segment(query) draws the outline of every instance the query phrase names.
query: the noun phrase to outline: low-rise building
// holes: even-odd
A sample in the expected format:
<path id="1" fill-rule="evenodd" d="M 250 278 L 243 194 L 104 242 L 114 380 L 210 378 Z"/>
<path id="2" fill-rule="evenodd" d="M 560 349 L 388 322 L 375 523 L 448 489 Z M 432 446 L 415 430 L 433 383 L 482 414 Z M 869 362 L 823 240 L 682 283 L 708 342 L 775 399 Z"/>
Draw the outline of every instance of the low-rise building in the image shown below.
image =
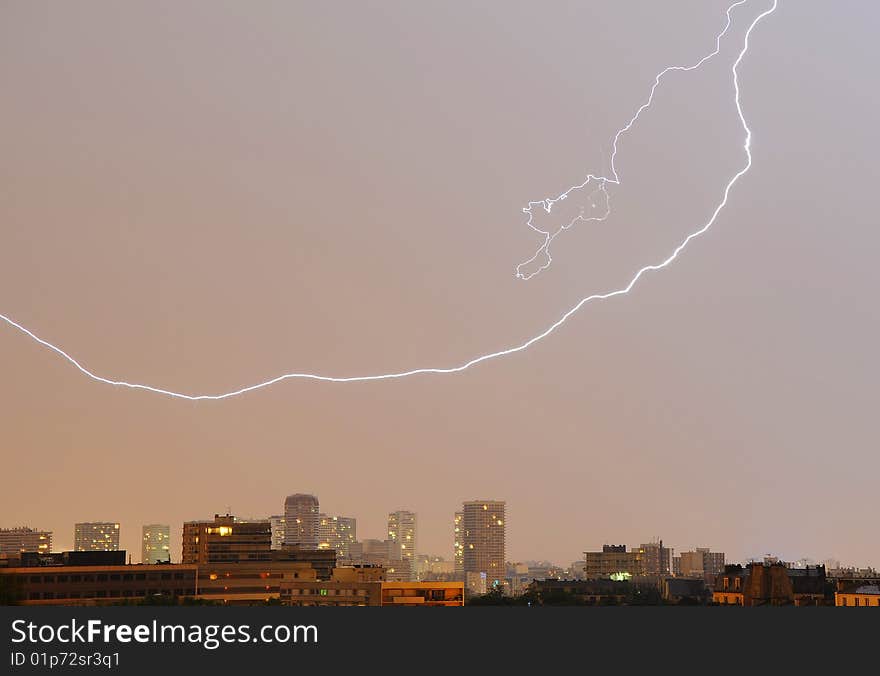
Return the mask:
<path id="1" fill-rule="evenodd" d="M 826 582 L 824 566 L 809 566 L 805 568 L 790 568 L 780 562 L 757 562 L 743 566 L 738 564 L 725 566 L 724 572 L 717 576 L 713 593 L 713 602 L 722 605 L 752 606 L 769 605 L 775 606 L 782 605 L 809 606 L 828 604 L 830 589 Z"/>
<path id="2" fill-rule="evenodd" d="M 880 608 L 880 586 L 875 584 L 854 587 L 847 591 L 839 591 L 835 592 L 835 606 L 846 607 L 876 607 Z"/>

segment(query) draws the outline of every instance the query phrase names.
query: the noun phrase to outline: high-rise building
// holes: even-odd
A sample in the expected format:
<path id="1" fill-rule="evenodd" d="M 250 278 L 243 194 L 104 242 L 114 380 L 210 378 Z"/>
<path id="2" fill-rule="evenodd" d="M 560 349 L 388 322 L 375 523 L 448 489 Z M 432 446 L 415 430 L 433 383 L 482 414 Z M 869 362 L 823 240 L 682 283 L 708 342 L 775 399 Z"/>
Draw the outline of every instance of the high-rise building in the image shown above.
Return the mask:
<path id="1" fill-rule="evenodd" d="M 389 540 L 396 544 L 399 548 L 399 558 L 412 560 L 415 556 L 417 543 L 417 517 L 416 513 L 405 510 L 399 510 L 388 514 L 388 525 L 387 536 Z"/>
<path id="2" fill-rule="evenodd" d="M 26 527 L 18 527 L 9 529 L 0 529 L 0 554 L 15 554 L 27 552 L 50 553 L 52 548 L 52 531 L 41 531 Z"/>
<path id="3" fill-rule="evenodd" d="M 635 552 L 640 565 L 640 574 L 644 576 L 653 577 L 659 577 L 670 575 L 672 570 L 672 549 L 663 546 L 663 540 L 658 540 L 631 548 Z"/>
<path id="4" fill-rule="evenodd" d="M 332 516 L 320 513 L 318 532 L 318 549 L 332 549 L 336 551 L 338 559 L 349 559 L 351 555 L 351 546 L 356 540 L 356 519 L 352 517 Z"/>
<path id="5" fill-rule="evenodd" d="M 315 496 L 306 494 L 295 494 L 287 497 L 284 503 L 285 533 L 284 545 L 297 545 L 304 549 L 317 549 L 319 538 L 319 502 Z"/>
<path id="6" fill-rule="evenodd" d="M 192 521 L 184 523 L 182 541 L 182 563 L 203 565 L 208 564 L 256 561 L 267 561 L 271 559 L 271 529 L 270 522 L 266 520 L 247 521 L 228 515 L 216 515 L 212 521 Z"/>
<path id="7" fill-rule="evenodd" d="M 286 521 L 283 515 L 269 516 L 269 518 L 271 529 L 271 548 L 274 550 L 278 550 L 282 549 L 286 533 Z"/>
<path id="8" fill-rule="evenodd" d="M 462 513 L 463 539 L 463 570 L 466 575 L 485 574 L 487 587 L 493 587 L 503 583 L 505 575 L 505 501 L 478 500 L 464 503 Z"/>
<path id="9" fill-rule="evenodd" d="M 678 569 L 677 574 L 685 577 L 702 578 L 711 584 L 717 576 L 723 573 L 725 564 L 725 554 L 721 552 L 712 552 L 707 548 L 696 548 L 695 551 L 682 552 L 678 559 Z"/>
<path id="10" fill-rule="evenodd" d="M 455 512 L 454 517 L 454 571 L 457 573 L 464 573 L 463 553 L 464 549 L 463 538 L 463 512 Z"/>
<path id="11" fill-rule="evenodd" d="M 84 522 L 75 524 L 74 551 L 119 551 L 119 544 L 120 524 L 116 522 Z"/>
<path id="12" fill-rule="evenodd" d="M 143 564 L 154 564 L 162 562 L 170 562 L 170 526 L 161 524 L 150 524 L 142 526 L 142 555 L 141 560 Z"/>

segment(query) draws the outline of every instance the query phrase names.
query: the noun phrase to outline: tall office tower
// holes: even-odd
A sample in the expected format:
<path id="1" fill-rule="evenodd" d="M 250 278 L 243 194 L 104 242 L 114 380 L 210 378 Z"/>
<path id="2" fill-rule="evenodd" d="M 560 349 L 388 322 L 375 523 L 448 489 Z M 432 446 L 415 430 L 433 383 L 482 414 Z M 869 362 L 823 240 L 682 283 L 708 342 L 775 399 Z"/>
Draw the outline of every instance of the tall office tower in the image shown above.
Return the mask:
<path id="1" fill-rule="evenodd" d="M 284 545 L 297 545 L 304 549 L 317 549 L 319 537 L 319 502 L 315 496 L 304 494 L 296 494 L 286 497 L 284 504 L 284 515 L 286 523 Z"/>
<path id="2" fill-rule="evenodd" d="M 356 540 L 356 519 L 351 517 L 331 516 L 320 513 L 318 531 L 318 549 L 332 549 L 336 551 L 338 559 L 349 559 L 351 555 L 351 546 Z"/>
<path id="3" fill-rule="evenodd" d="M 454 569 L 455 573 L 463 573 L 464 569 L 463 565 L 463 552 L 464 548 L 463 539 L 463 512 L 455 512 L 454 517 Z"/>
<path id="4" fill-rule="evenodd" d="M 251 521 L 238 519 L 230 514 L 225 515 L 215 515 L 213 521 L 192 521 L 183 523 L 182 546 L 182 563 L 203 565 L 217 563 L 234 563 L 272 560 L 271 543 L 271 526 L 268 520 Z"/>
<path id="5" fill-rule="evenodd" d="M 74 543 L 74 551 L 119 551 L 119 538 L 120 524 L 116 522 L 84 522 L 75 524 Z"/>
<path id="6" fill-rule="evenodd" d="M 170 562 L 170 526 L 161 524 L 150 524 L 142 526 L 142 553 L 141 562 L 144 564 L 154 564 L 162 562 Z"/>
<path id="7" fill-rule="evenodd" d="M 17 554 L 25 552 L 51 553 L 52 532 L 35 530 L 27 527 L 18 527 L 9 529 L 0 529 L 0 554 Z"/>
<path id="8" fill-rule="evenodd" d="M 284 542 L 286 527 L 286 521 L 283 515 L 269 516 L 271 528 L 271 548 L 274 550 L 281 550 Z"/>
<path id="9" fill-rule="evenodd" d="M 412 560 L 415 556 L 417 544 L 417 517 L 416 513 L 405 510 L 399 510 L 388 514 L 388 531 L 387 538 L 399 548 L 399 558 Z"/>
<path id="10" fill-rule="evenodd" d="M 505 572 L 505 501 L 476 500 L 463 503 L 462 513 L 463 539 L 463 570 L 466 575 L 485 575 L 487 588 L 504 580 Z"/>

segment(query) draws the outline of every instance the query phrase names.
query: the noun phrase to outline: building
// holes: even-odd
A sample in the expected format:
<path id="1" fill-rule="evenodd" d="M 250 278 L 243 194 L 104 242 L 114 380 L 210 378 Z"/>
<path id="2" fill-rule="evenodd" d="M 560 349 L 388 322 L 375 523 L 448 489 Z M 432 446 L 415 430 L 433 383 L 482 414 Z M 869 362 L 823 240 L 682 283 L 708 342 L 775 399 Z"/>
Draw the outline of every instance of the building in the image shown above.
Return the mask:
<path id="1" fill-rule="evenodd" d="M 399 548 L 399 555 L 395 558 L 413 560 L 416 552 L 417 544 L 417 513 L 405 510 L 400 510 L 389 513 L 387 523 L 387 538 Z"/>
<path id="2" fill-rule="evenodd" d="M 629 580 L 621 580 L 604 578 L 585 580 L 561 580 L 557 579 L 535 580 L 528 586 L 527 594 L 532 601 L 539 605 L 584 605 L 593 606 L 622 605 L 655 605 L 661 602 L 659 589 L 655 583 L 636 583 Z"/>
<path id="3" fill-rule="evenodd" d="M 280 599 L 282 585 L 292 581 L 305 580 L 313 582 L 317 579 L 317 573 L 307 561 L 252 561 L 248 562 L 222 563 L 199 566 L 194 598 L 226 605 L 260 605 Z"/>
<path id="4" fill-rule="evenodd" d="M 385 570 L 380 567 L 342 567 L 334 569 L 329 580 L 320 581 L 308 580 L 288 580 L 282 583 L 280 597 L 283 605 L 296 606 L 405 606 L 414 607 L 437 606 L 464 606 L 464 590 L 462 582 L 428 582 L 388 581 L 385 577 Z"/>
<path id="5" fill-rule="evenodd" d="M 660 583 L 661 595 L 664 602 L 675 605 L 705 605 L 712 599 L 704 578 L 668 577 L 662 579 Z"/>
<path id="6" fill-rule="evenodd" d="M 400 582 L 392 581 L 381 582 L 381 606 L 423 607 L 464 607 L 464 584 L 459 581 Z"/>
<path id="7" fill-rule="evenodd" d="M 716 578 L 712 599 L 714 603 L 722 605 L 751 606 L 780 606 L 784 605 L 805 606 L 825 605 L 833 598 L 831 585 L 826 583 L 825 569 L 822 565 L 803 568 L 791 568 L 780 562 L 754 562 L 747 565 L 726 565 L 723 572 Z"/>
<path id="8" fill-rule="evenodd" d="M 271 559 L 271 526 L 269 521 L 243 521 L 229 514 L 215 515 L 213 521 L 192 521 L 184 523 L 182 539 L 182 563 L 204 565 L 224 562 L 267 561 Z"/>
<path id="9" fill-rule="evenodd" d="M 632 548 L 639 563 L 639 574 L 646 577 L 661 577 L 670 575 L 672 570 L 672 553 L 671 549 L 664 547 L 662 540 L 659 540 L 643 544 Z"/>
<path id="10" fill-rule="evenodd" d="M 462 513 L 462 541 L 463 547 L 462 560 L 464 573 L 472 576 L 484 574 L 487 587 L 494 587 L 502 584 L 505 577 L 505 501 L 477 500 L 464 502 Z"/>
<path id="11" fill-rule="evenodd" d="M 125 565 L 125 551 L 110 552 L 69 552 L 49 554 L 25 553 L 19 556 L 10 568 L 0 568 L 0 605 L 19 603 L 27 605 L 105 605 L 157 603 L 165 604 L 192 600 L 227 605 L 260 605 L 280 601 L 284 584 L 294 588 L 299 583 L 322 586 L 322 576 L 309 560 L 281 559 L 265 561 L 225 562 L 202 564 Z M 327 553 L 314 550 L 305 550 L 326 557 L 318 560 L 319 565 L 328 564 L 324 580 L 329 579 L 336 565 L 326 560 Z M 384 581 L 384 569 L 375 569 L 374 579 Z M 375 590 L 376 606 L 381 602 L 381 586 Z"/>
<path id="12" fill-rule="evenodd" d="M 281 588 L 280 597 L 283 605 L 298 606 L 381 606 L 381 583 L 385 578 L 385 569 L 381 567 L 367 566 L 335 567 L 326 581 L 311 580 L 286 581 Z"/>
<path id="13" fill-rule="evenodd" d="M 674 575 L 689 578 L 702 578 L 708 583 L 713 583 L 716 577 L 724 571 L 725 561 L 725 554 L 721 552 L 712 552 L 707 548 L 697 548 L 693 551 L 682 552 L 679 557 L 675 557 L 676 564 L 673 570 Z"/>
<path id="14" fill-rule="evenodd" d="M 2 604 L 88 606 L 140 602 L 160 597 L 166 598 L 192 596 L 196 589 L 196 566 L 167 564 L 155 566 L 125 565 L 125 551 L 75 551 L 43 555 L 23 555 L 18 567 L 0 568 L 0 587 L 8 597 L 0 599 Z"/>
<path id="15" fill-rule="evenodd" d="M 846 607 L 876 607 L 880 608 L 880 587 L 876 584 L 854 587 L 847 591 L 839 591 L 835 592 L 835 606 Z"/>
<path id="16" fill-rule="evenodd" d="M 416 572 L 415 559 L 405 558 L 400 558 L 401 549 L 397 541 L 387 540 L 368 539 L 363 541 L 352 543 L 350 550 L 350 557 L 346 560 L 351 564 L 363 566 L 375 566 L 384 568 L 387 575 L 386 579 L 391 580 L 405 581 L 412 580 Z"/>
<path id="17" fill-rule="evenodd" d="M 161 524 L 151 524 L 142 526 L 142 551 L 141 562 L 145 564 L 154 564 L 162 562 L 170 562 L 170 526 Z"/>
<path id="18" fill-rule="evenodd" d="M 463 555 L 464 546 L 463 541 L 463 512 L 455 512 L 454 517 L 454 547 L 453 551 L 454 571 L 463 574 L 464 570 Z"/>
<path id="19" fill-rule="evenodd" d="M 52 549 L 52 532 L 36 530 L 28 527 L 18 527 L 9 529 L 0 529 L 0 555 L 18 554 L 22 552 L 32 552 L 49 553 Z"/>
<path id="20" fill-rule="evenodd" d="M 284 545 L 297 545 L 306 549 L 317 549 L 319 541 L 319 502 L 315 496 L 306 494 L 294 494 L 287 497 L 284 502 L 285 536 Z"/>
<path id="21" fill-rule="evenodd" d="M 119 551 L 119 543 L 120 524 L 116 522 L 84 522 L 75 524 L 74 541 L 74 550 L 79 551 Z"/>
<path id="22" fill-rule="evenodd" d="M 625 545 L 607 545 L 602 546 L 602 551 L 584 552 L 584 578 L 593 579 L 611 578 L 619 580 L 628 579 L 641 574 L 641 565 L 636 552 L 628 552 Z"/>
<path id="23" fill-rule="evenodd" d="M 351 559 L 351 548 L 356 539 L 356 519 L 352 517 L 331 516 L 319 514 L 318 549 L 334 549 L 337 553 L 337 558 L 346 559 Z"/>
<path id="24" fill-rule="evenodd" d="M 269 516 L 271 531 L 271 549 L 276 550 L 280 550 L 282 548 L 286 534 L 286 521 L 283 515 Z"/>

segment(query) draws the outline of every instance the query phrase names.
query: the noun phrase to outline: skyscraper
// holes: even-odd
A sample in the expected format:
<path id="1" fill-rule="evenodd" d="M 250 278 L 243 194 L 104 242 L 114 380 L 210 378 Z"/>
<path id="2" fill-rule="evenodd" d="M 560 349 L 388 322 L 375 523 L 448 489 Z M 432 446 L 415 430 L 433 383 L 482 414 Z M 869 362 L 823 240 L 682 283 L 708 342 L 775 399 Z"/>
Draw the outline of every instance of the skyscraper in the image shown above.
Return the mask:
<path id="1" fill-rule="evenodd" d="M 317 549 L 319 538 L 319 502 L 315 496 L 306 494 L 294 494 L 287 497 L 284 504 L 285 532 L 285 545 L 297 545 L 304 549 Z"/>
<path id="2" fill-rule="evenodd" d="M 319 514 L 318 549 L 334 549 L 337 553 L 337 557 L 341 559 L 348 559 L 351 555 L 351 546 L 356 540 L 356 519 L 351 517 L 331 516 L 324 514 Z"/>
<path id="3" fill-rule="evenodd" d="M 286 521 L 284 515 L 276 515 L 268 517 L 271 525 L 271 548 L 274 550 L 280 550 L 282 548 L 286 534 Z"/>
<path id="4" fill-rule="evenodd" d="M 503 581 L 505 576 L 505 501 L 478 500 L 463 503 L 462 520 L 463 568 L 464 574 L 485 574 L 487 587 Z"/>
<path id="5" fill-rule="evenodd" d="M 119 538 L 120 524 L 116 522 L 84 522 L 75 524 L 74 543 L 74 551 L 119 551 Z"/>
<path id="6" fill-rule="evenodd" d="M 405 510 L 399 510 L 388 514 L 388 538 L 399 550 L 399 559 L 414 559 L 417 545 L 417 513 Z"/>
<path id="7" fill-rule="evenodd" d="M 161 524 L 151 524 L 142 526 L 142 553 L 141 562 L 145 564 L 153 564 L 170 561 L 170 526 Z"/>
<path id="8" fill-rule="evenodd" d="M 35 530 L 27 527 L 19 527 L 8 529 L 0 529 L 0 554 L 18 554 L 22 552 L 32 552 L 47 553 L 51 552 L 52 538 L 52 532 Z"/>
<path id="9" fill-rule="evenodd" d="M 463 552 L 464 548 L 463 539 L 463 512 L 455 512 L 454 517 L 454 569 L 456 573 L 463 573 L 464 569 L 463 558 Z"/>

